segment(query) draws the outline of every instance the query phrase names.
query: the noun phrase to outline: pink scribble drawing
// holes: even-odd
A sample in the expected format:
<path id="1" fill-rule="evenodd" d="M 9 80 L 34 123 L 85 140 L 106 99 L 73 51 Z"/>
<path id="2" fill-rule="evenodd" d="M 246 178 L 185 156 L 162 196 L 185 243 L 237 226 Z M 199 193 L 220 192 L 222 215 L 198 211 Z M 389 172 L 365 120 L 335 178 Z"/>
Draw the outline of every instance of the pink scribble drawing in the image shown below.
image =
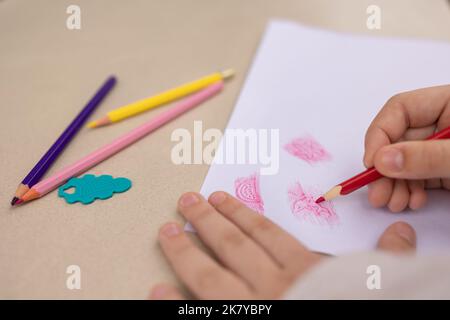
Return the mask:
<path id="1" fill-rule="evenodd" d="M 309 136 L 297 138 L 284 146 L 285 150 L 292 155 L 310 164 L 316 163 L 320 161 L 324 161 L 331 160 L 331 156 L 324 148 L 321 144 L 316 141 L 313 137 Z"/>
<path id="2" fill-rule="evenodd" d="M 305 191 L 300 183 L 296 182 L 288 191 L 288 195 L 291 211 L 295 217 L 316 224 L 325 225 L 334 225 L 338 224 L 339 220 L 337 215 L 331 202 L 328 201 L 317 204 L 315 201 L 320 192 L 310 191 Z"/>
<path id="3" fill-rule="evenodd" d="M 254 210 L 260 214 L 264 214 L 264 203 L 262 198 L 260 194 L 259 183 L 259 177 L 256 173 L 247 177 L 243 177 L 235 179 L 235 193 L 236 197 L 248 207 Z"/>

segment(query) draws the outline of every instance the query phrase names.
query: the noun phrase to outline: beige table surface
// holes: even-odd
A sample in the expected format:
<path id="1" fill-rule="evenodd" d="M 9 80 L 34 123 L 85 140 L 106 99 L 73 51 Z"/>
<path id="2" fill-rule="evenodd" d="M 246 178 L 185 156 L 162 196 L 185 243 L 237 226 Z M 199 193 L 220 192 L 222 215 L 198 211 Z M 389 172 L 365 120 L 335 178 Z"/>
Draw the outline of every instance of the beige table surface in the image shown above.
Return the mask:
<path id="1" fill-rule="evenodd" d="M 206 165 L 175 166 L 170 160 L 170 133 L 177 128 L 186 128 L 193 131 L 193 120 L 202 120 L 205 128 L 224 128 L 231 112 L 268 19 L 278 17 L 336 30 L 361 33 L 427 38 L 450 41 L 450 10 L 446 0 L 303 0 L 176 0 L 121 1 L 77 0 L 64 1 L 42 0 L 0 0 L 0 179 L 0 298 L 146 298 L 151 285 L 160 281 L 176 281 L 161 253 L 155 240 L 159 226 L 171 218 L 181 221 L 175 210 L 176 198 L 184 191 L 199 189 L 208 169 Z M 10 209 L 9 202 L 15 187 L 108 75 L 114 73 L 118 78 L 118 85 L 95 113 L 97 117 L 118 106 L 219 69 L 234 66 L 238 73 L 220 96 L 173 122 L 89 172 L 129 177 L 133 183 L 132 189 L 107 201 L 98 201 L 88 206 L 67 204 L 54 192 L 39 200 L 17 209 Z M 157 114 L 161 109 L 100 130 L 83 129 L 48 173 L 55 171 Z M 378 4 L 382 10 L 382 30 L 371 31 L 366 28 L 366 9 L 369 4 Z M 81 7 L 82 28 L 78 32 L 66 29 L 66 7 L 74 3 Z M 81 290 L 67 290 L 66 285 L 66 267 L 73 264 L 81 266 Z"/>

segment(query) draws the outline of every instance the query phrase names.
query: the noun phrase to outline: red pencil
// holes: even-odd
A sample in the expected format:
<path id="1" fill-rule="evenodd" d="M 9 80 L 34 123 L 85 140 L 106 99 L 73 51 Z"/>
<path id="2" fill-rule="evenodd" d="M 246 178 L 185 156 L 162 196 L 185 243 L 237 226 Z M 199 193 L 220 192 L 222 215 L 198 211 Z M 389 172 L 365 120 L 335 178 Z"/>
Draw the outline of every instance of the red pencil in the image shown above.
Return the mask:
<path id="1" fill-rule="evenodd" d="M 338 196 L 342 195 L 346 195 L 384 176 L 378 172 L 374 167 L 372 167 L 361 173 L 337 185 L 316 200 L 316 203 L 320 203 L 324 201 L 328 201 Z M 450 127 L 447 128 L 430 136 L 425 140 L 431 140 L 450 139 Z"/>

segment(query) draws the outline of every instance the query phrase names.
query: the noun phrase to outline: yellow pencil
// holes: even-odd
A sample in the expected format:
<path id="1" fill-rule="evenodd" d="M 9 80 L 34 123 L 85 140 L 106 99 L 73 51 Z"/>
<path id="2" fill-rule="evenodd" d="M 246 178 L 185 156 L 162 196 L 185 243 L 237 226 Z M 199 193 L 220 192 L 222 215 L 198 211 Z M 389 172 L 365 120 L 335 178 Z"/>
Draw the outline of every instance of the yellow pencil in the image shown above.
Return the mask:
<path id="1" fill-rule="evenodd" d="M 148 110 L 175 100 L 200 90 L 211 84 L 230 77 L 234 75 L 234 70 L 228 69 L 223 71 L 211 74 L 204 77 L 169 90 L 148 98 L 140 100 L 108 112 L 104 118 L 88 123 L 88 128 L 93 128 L 108 125 L 122 120 Z"/>

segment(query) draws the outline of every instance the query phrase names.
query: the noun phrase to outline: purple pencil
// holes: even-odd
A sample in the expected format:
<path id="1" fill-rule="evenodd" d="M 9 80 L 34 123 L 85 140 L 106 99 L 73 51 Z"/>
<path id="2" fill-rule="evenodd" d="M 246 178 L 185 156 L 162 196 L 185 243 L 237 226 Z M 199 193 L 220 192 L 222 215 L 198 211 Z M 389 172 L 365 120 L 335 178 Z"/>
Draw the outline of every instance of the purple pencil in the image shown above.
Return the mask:
<path id="1" fill-rule="evenodd" d="M 110 76 L 96 93 L 65 130 L 23 180 L 16 190 L 14 197 L 11 202 L 13 206 L 31 187 L 37 183 L 57 158 L 79 130 L 84 124 L 87 119 L 92 113 L 108 93 L 114 86 L 116 82 L 116 78 L 114 76 Z"/>

